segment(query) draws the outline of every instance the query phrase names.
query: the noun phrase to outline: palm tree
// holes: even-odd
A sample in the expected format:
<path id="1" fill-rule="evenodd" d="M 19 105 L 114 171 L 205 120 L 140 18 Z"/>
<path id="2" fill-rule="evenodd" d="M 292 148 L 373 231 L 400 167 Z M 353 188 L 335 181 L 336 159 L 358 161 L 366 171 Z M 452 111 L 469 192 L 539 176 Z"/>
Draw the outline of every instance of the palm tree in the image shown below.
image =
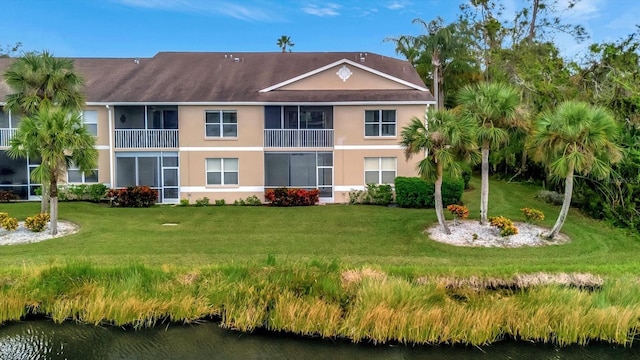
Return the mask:
<path id="1" fill-rule="evenodd" d="M 583 175 L 591 175 L 598 179 L 602 179 L 608 177 L 611 171 L 611 165 L 622 160 L 622 150 L 614 141 L 618 135 L 619 129 L 612 115 L 602 107 L 589 105 L 583 102 L 569 101 L 561 104 L 554 112 L 545 112 L 540 115 L 534 125 L 531 140 L 531 150 L 533 154 L 533 159 L 548 167 L 550 177 L 565 178 L 565 190 L 563 204 L 555 225 L 547 236 L 551 240 L 560 232 L 569 211 L 573 188 L 573 177 L 576 172 Z"/>
<path id="2" fill-rule="evenodd" d="M 520 101 L 519 93 L 509 85 L 495 83 L 481 83 L 474 86 L 466 86 L 458 93 L 458 101 L 462 106 L 463 116 L 473 119 L 478 125 L 477 137 L 482 150 L 480 224 L 487 223 L 488 213 L 489 175 L 489 153 L 491 148 L 496 148 L 508 141 L 509 136 L 508 129 L 512 127 L 514 122 L 517 118 L 517 112 Z"/>
<path id="3" fill-rule="evenodd" d="M 401 144 L 404 148 L 407 159 L 416 154 L 426 152 L 426 156 L 418 164 L 418 173 L 424 178 L 431 180 L 435 179 L 435 208 L 438 221 L 446 234 L 450 234 L 443 214 L 442 185 L 443 177 L 445 172 L 454 177 L 460 176 L 462 168 L 460 162 L 477 162 L 479 156 L 477 148 L 475 131 L 477 127 L 475 121 L 467 117 L 461 118 L 451 110 L 441 110 L 439 111 L 432 111 L 424 116 L 428 123 L 428 128 L 425 122 L 415 117 L 411 120 L 410 124 L 404 127 L 401 133 Z"/>
<path id="4" fill-rule="evenodd" d="M 290 37 L 285 35 L 282 35 L 277 41 L 276 45 L 281 48 L 282 52 L 286 52 L 287 48 L 287 45 L 289 48 L 289 52 L 291 52 L 291 46 L 292 48 L 295 44 L 292 42 Z"/>
<path id="5" fill-rule="evenodd" d="M 40 108 L 54 105 L 70 111 L 80 111 L 84 107 L 85 98 L 81 90 L 84 84 L 84 80 L 74 69 L 72 60 L 63 58 L 56 58 L 50 53 L 46 51 L 40 53 L 30 52 L 15 60 L 4 73 L 4 78 L 7 84 L 13 92 L 6 97 L 6 105 L 11 111 L 29 116 L 37 113 Z"/>
<path id="6" fill-rule="evenodd" d="M 8 155 L 13 158 L 32 156 L 37 153 L 41 158 L 41 164 L 32 171 L 31 178 L 45 180 L 49 184 L 50 207 L 50 225 L 51 235 L 57 234 L 58 198 L 58 180 L 69 165 L 74 164 L 83 172 L 88 173 L 96 167 L 98 154 L 95 148 L 95 138 L 90 134 L 77 113 L 70 113 L 65 109 L 57 107 L 43 107 L 35 114 L 24 118 L 15 136 L 11 139 Z"/>
<path id="7" fill-rule="evenodd" d="M 63 58 L 57 58 L 45 50 L 43 53 L 29 52 L 15 60 L 3 74 L 5 81 L 13 92 L 6 97 L 6 107 L 14 113 L 30 116 L 37 114 L 41 108 L 57 106 L 71 112 L 82 110 L 85 102 L 85 97 L 81 90 L 84 84 L 84 80 L 74 69 L 72 60 Z M 46 212 L 48 207 L 48 199 L 46 178 L 40 183 L 43 185 L 42 192 L 41 212 Z M 36 153 L 30 156 L 40 156 Z"/>

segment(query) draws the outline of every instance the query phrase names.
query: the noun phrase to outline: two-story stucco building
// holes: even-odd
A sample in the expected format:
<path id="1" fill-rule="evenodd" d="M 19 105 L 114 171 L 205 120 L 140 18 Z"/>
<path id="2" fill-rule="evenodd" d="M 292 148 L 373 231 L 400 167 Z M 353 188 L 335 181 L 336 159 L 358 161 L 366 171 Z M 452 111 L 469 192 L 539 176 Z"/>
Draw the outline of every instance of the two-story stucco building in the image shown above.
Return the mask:
<path id="1" fill-rule="evenodd" d="M 263 199 L 265 189 L 284 186 L 319 189 L 324 202 L 347 202 L 349 189 L 363 189 L 367 183 L 393 183 L 395 176 L 415 176 L 417 158 L 407 162 L 399 143 L 399 133 L 412 117 L 423 118 L 427 106 L 435 104 L 435 100 L 409 62 L 370 53 L 167 53 L 141 59 L 91 58 L 74 58 L 75 69 L 85 77 L 87 102 L 83 117 L 90 131 L 96 135 L 99 160 L 96 172 L 88 176 L 72 168 L 67 171 L 68 184 L 103 182 L 111 187 L 149 185 L 159 190 L 161 203 L 174 203 L 182 199 L 193 201 L 199 198 L 225 199 L 227 203 L 252 195 Z M 5 153 L 9 140 L 19 125 L 20 115 L 4 111 L 0 115 L 0 190 L 12 190 L 24 198 L 32 198 L 36 187 L 27 174 L 38 162 L 33 159 L 12 160 Z M 4 82 L 0 81 L 0 105 L 10 90 Z M 0 59 L 0 71 L 4 72 L 13 59 Z"/>

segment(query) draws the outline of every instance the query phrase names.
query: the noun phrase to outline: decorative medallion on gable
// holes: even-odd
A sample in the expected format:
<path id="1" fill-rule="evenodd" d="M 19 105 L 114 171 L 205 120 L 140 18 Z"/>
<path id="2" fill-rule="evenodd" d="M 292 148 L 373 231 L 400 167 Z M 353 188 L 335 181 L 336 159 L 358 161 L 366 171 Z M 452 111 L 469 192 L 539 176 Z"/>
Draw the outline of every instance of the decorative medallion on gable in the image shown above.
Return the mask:
<path id="1" fill-rule="evenodd" d="M 345 66 L 347 65 L 343 65 L 336 73 L 336 74 L 343 82 L 347 82 L 346 81 L 353 73 L 350 69 Z"/>

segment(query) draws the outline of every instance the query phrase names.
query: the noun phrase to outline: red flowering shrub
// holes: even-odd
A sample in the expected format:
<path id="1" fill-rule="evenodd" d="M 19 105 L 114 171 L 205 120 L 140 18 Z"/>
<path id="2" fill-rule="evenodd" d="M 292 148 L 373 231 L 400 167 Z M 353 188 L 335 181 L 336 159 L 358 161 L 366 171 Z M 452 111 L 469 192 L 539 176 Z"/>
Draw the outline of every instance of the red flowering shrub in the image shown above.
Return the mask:
<path id="1" fill-rule="evenodd" d="M 106 196 L 111 200 L 111 205 L 115 207 L 149 207 L 155 204 L 158 198 L 158 191 L 147 186 L 134 186 L 136 187 L 131 187 L 116 189 L 111 189 L 108 191 Z"/>
<path id="2" fill-rule="evenodd" d="M 277 188 L 275 189 L 268 189 L 265 193 L 265 200 L 273 206 L 312 206 L 319 202 L 319 190 L 316 189 L 308 190 L 296 188 Z"/>

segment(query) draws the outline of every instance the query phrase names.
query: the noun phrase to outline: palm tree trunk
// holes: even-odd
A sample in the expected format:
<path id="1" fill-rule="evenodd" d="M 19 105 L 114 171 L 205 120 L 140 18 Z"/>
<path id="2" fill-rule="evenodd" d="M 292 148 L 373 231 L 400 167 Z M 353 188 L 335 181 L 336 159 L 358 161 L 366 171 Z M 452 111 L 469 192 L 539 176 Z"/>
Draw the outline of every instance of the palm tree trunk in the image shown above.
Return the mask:
<path id="1" fill-rule="evenodd" d="M 482 154 L 481 177 L 481 193 L 480 216 L 480 223 L 484 225 L 487 221 L 488 207 L 489 180 L 489 142 L 485 140 L 482 145 Z"/>
<path id="2" fill-rule="evenodd" d="M 47 213 L 49 209 L 49 189 L 47 188 L 47 184 L 43 183 L 41 186 L 41 191 L 42 189 L 41 196 L 41 206 L 40 213 Z"/>
<path id="3" fill-rule="evenodd" d="M 565 181 L 565 190 L 563 204 L 560 212 L 556 222 L 550 233 L 547 236 L 548 239 L 554 239 L 560 231 L 567 217 L 570 206 L 572 195 L 574 174 L 573 173 L 573 167 L 570 165 L 568 174 Z"/>
<path id="4" fill-rule="evenodd" d="M 50 235 L 57 235 L 58 206 L 57 181 L 57 175 L 54 170 L 51 175 L 50 186 L 49 190 L 50 206 Z"/>
<path id="5" fill-rule="evenodd" d="M 442 191 L 441 186 L 442 188 L 443 176 L 443 167 L 441 162 L 437 162 L 437 178 L 435 182 L 435 207 L 437 218 L 439 223 L 442 227 L 445 234 L 449 235 L 451 233 L 446 223 L 444 216 L 443 208 Z"/>

